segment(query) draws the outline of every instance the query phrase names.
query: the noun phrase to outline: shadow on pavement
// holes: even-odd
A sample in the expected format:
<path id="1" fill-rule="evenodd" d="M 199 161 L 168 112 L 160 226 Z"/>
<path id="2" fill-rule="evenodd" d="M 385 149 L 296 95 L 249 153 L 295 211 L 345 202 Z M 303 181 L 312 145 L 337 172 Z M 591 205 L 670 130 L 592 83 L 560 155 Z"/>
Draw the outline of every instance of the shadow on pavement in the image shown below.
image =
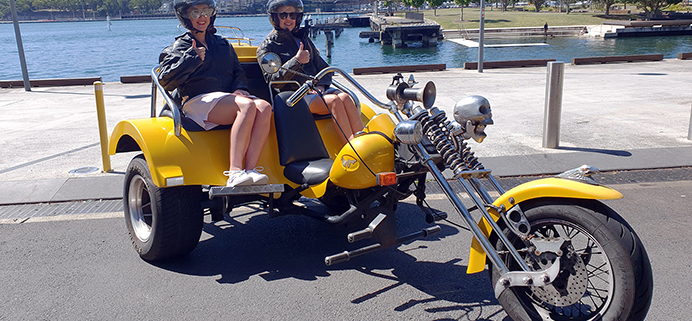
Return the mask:
<path id="1" fill-rule="evenodd" d="M 414 255 L 420 251 L 429 251 L 427 242 L 440 242 L 445 238 L 458 233 L 457 228 L 440 223 L 441 232 L 419 240 L 423 244 L 413 248 L 410 244 L 385 249 L 355 258 L 350 261 L 332 266 L 325 266 L 324 257 L 370 244 L 367 240 L 351 244 L 346 241 L 346 234 L 360 228 L 356 226 L 336 226 L 323 223 L 304 216 L 284 216 L 271 219 L 260 210 L 248 213 L 238 214 L 232 212 L 226 216 L 226 221 L 205 224 L 204 231 L 212 236 L 201 241 L 189 257 L 177 261 L 154 263 L 160 268 L 184 274 L 204 276 L 221 275 L 217 283 L 240 283 L 256 275 L 269 282 L 289 278 L 310 281 L 316 280 L 320 277 L 329 277 L 331 271 L 352 270 L 374 277 L 388 280 L 387 284 L 395 283 L 370 293 L 364 293 L 352 300 L 353 305 L 362 303 L 401 285 L 409 285 L 431 296 L 424 300 L 407 300 L 394 310 L 403 311 L 419 304 L 440 300 L 458 303 L 443 310 L 475 311 L 486 305 L 497 305 L 487 273 L 466 274 L 466 266 L 457 263 L 462 259 L 453 259 L 445 262 L 419 261 Z M 428 226 L 423 215 L 415 205 L 400 202 L 397 212 L 397 229 L 399 235 L 407 234 Z M 391 274 L 379 272 L 391 270 Z"/>
<path id="2" fill-rule="evenodd" d="M 622 150 L 597 149 L 591 148 L 568 147 L 559 146 L 557 149 L 563 150 L 578 151 L 583 152 L 598 153 L 612 155 L 614 156 L 629 157 L 633 155 L 630 152 Z"/>

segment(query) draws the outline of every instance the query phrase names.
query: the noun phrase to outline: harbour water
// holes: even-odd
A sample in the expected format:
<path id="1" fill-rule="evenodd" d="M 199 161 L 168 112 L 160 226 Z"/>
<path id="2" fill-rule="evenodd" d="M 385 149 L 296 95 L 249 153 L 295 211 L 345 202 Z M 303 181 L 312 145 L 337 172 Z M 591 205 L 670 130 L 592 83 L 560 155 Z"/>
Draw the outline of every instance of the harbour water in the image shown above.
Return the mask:
<path id="1" fill-rule="evenodd" d="M 181 33 L 176 19 L 156 20 L 111 20 L 110 31 L 106 21 L 21 23 L 20 28 L 30 79 L 101 77 L 106 82 L 120 81 L 120 76 L 139 75 L 148 75 L 152 67 L 157 64 L 159 53 Z M 500 43 L 545 42 L 547 46 L 517 46 L 484 48 L 484 61 L 531 59 L 554 59 L 569 63 L 573 57 L 642 54 L 663 54 L 665 58 L 675 58 L 680 52 L 692 52 L 692 36 L 673 36 L 612 39 L 599 39 L 574 37 L 491 39 L 486 40 L 486 44 Z M 379 42 L 369 43 L 367 39 L 359 39 L 358 32 L 368 28 L 346 28 L 335 42 L 329 63 L 350 72 L 355 67 L 366 67 L 444 63 L 450 68 L 461 68 L 465 62 L 475 62 L 478 58 L 478 48 L 470 48 L 448 41 L 441 41 L 437 47 L 394 49 L 390 46 L 382 46 Z M 13 24 L 0 24 L 0 47 L 3 53 L 0 57 L 0 80 L 20 80 L 22 77 Z M 247 37 L 255 39 L 252 44 L 258 45 L 271 29 L 267 16 L 247 17 L 218 18 L 216 24 L 241 27 Z M 324 56 L 326 51 L 324 35 L 320 34 L 313 40 Z"/>

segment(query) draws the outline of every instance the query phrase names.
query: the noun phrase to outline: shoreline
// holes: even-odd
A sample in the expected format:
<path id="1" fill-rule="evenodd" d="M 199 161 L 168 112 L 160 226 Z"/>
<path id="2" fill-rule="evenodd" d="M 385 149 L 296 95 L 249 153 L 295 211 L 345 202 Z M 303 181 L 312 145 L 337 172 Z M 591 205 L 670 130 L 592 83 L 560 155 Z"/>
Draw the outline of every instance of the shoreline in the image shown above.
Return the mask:
<path id="1" fill-rule="evenodd" d="M 101 17 L 93 19 L 82 19 L 78 18 L 72 19 L 60 19 L 48 20 L 44 19 L 28 20 L 21 20 L 17 23 L 52 23 L 56 22 L 60 23 L 67 22 L 92 22 L 96 21 L 100 22 L 104 22 L 108 21 L 107 18 L 99 18 Z M 154 15 L 141 15 L 141 17 L 137 17 L 132 15 L 125 15 L 125 17 L 115 18 L 111 17 L 110 22 L 117 21 L 144 20 L 154 20 L 177 19 L 173 13 L 169 15 L 162 15 L 158 16 Z M 367 12 L 346 11 L 342 12 L 306 12 L 305 15 L 334 15 L 353 14 L 361 16 L 372 14 Z M 266 13 L 254 14 L 250 13 L 244 14 L 229 14 L 217 13 L 217 18 L 249 17 L 259 17 L 266 16 Z M 0 20 L 0 24 L 12 24 L 13 20 Z"/>

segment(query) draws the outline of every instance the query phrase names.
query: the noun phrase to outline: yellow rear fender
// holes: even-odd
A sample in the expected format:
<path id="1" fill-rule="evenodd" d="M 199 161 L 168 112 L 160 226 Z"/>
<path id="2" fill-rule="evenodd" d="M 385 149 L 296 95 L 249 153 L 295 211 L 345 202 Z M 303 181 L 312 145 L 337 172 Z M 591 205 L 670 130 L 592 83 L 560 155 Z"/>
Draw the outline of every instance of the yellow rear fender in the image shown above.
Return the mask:
<path id="1" fill-rule="evenodd" d="M 175 136 L 174 132 L 173 119 L 166 117 L 156 117 L 121 121 L 114 129 L 109 139 L 109 154 L 114 155 L 115 153 L 141 150 L 148 164 L 154 184 L 160 187 L 183 185 L 225 185 L 227 177 L 222 174 L 229 169 L 229 129 L 193 132 L 182 129 L 180 136 Z M 276 159 L 277 149 L 276 134 L 272 128 L 259 160 L 258 167 L 263 167 L 263 172 L 269 176 L 271 184 L 283 184 L 289 181 L 283 176 L 283 169 Z"/>
<path id="2" fill-rule="evenodd" d="M 554 197 L 553 198 L 596 199 L 618 199 L 624 197 L 621 193 L 606 186 L 589 184 L 566 179 L 556 178 L 546 178 L 537 180 L 520 185 L 508 191 L 495 200 L 493 205 L 497 207 L 503 206 L 508 209 L 515 205 L 531 199 Z M 479 272 L 485 270 L 486 254 L 477 239 L 474 238 L 471 246 L 469 262 L 467 270 L 468 274 Z M 492 230 L 489 223 L 482 218 L 478 225 L 487 238 Z M 492 208 L 488 211 L 495 221 L 499 221 L 500 215 Z"/>
<path id="3" fill-rule="evenodd" d="M 109 140 L 109 154 L 136 151 L 142 151 L 149 167 L 154 184 L 160 187 L 184 185 L 226 185 L 226 178 L 222 173 L 229 169 L 229 130 L 217 130 L 193 132 L 182 129 L 180 136 L 175 137 L 173 121 L 169 116 L 126 120 L 119 122 L 113 130 Z M 294 188 L 299 186 L 289 181 L 283 174 L 283 167 L 279 165 L 276 133 L 272 125 L 269 135 L 260 157 L 258 167 L 264 168 L 263 173 L 269 176 L 271 184 L 286 184 Z M 343 147 L 330 118 L 315 122 L 331 157 L 335 159 Z M 303 191 L 304 197 L 319 198 L 326 192 L 327 180 Z M 361 108 L 361 116 L 365 123 L 376 114 L 371 108 L 363 104 Z"/>

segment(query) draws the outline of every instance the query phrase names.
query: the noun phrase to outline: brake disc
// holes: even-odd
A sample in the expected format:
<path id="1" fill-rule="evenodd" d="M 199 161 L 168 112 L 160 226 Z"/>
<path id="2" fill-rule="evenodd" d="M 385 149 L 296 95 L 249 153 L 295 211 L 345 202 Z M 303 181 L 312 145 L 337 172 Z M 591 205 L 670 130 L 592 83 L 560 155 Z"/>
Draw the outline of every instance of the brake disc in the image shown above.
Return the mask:
<path id="1" fill-rule="evenodd" d="M 586 267 L 580 256 L 575 253 L 571 245 L 569 245 L 567 252 L 561 259 L 561 270 L 556 279 L 550 285 L 542 287 L 533 287 L 532 290 L 535 297 L 540 300 L 548 304 L 559 307 L 572 305 L 581 299 L 584 295 L 586 291 L 588 282 L 588 277 Z"/>

